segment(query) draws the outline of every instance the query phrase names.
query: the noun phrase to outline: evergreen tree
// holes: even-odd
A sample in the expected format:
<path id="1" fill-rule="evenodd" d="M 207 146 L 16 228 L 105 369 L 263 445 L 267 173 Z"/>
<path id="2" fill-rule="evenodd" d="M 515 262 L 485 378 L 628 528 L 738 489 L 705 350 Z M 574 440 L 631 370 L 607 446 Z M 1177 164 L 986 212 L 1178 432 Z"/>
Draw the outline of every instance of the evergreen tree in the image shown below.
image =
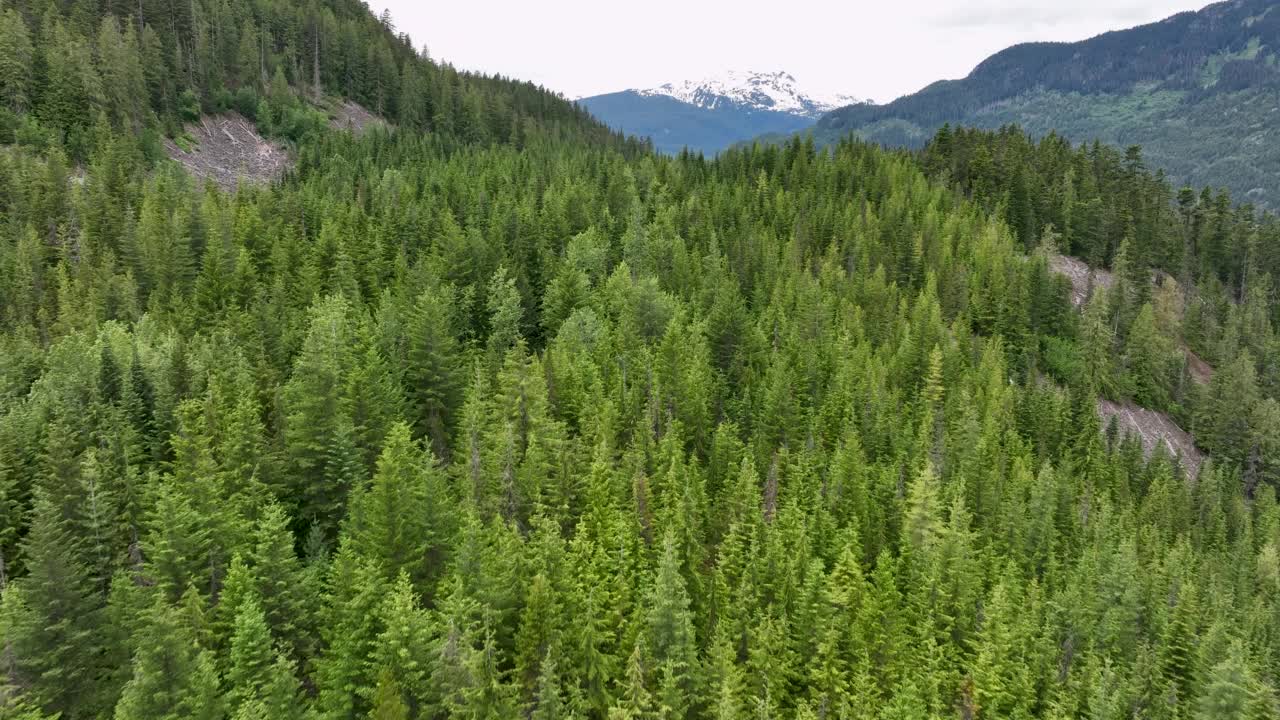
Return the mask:
<path id="1" fill-rule="evenodd" d="M 27 25 L 17 10 L 9 8 L 0 13 L 0 102 L 6 108 L 14 112 L 20 112 L 29 108 L 32 101 L 31 84 L 34 67 L 34 52 Z"/>
<path id="2" fill-rule="evenodd" d="M 1233 646 L 1228 657 L 1212 668 L 1207 678 L 1207 684 L 1196 714 L 1197 720 L 1210 718 L 1230 720 L 1259 717 L 1261 709 L 1257 703 L 1254 687 L 1255 681 L 1238 646 Z"/>
<path id="3" fill-rule="evenodd" d="M 26 609 L 9 630 L 6 643 L 12 653 L 13 671 L 28 684 L 33 701 L 48 712 L 70 718 L 93 717 L 111 695 L 113 689 L 102 685 L 107 669 L 103 665 L 106 650 L 103 617 L 104 598 L 94 584 L 88 568 L 79 561 L 79 549 L 51 498 L 39 491 L 35 499 L 34 517 L 23 547 L 28 575 L 21 581 L 21 601 Z"/>
<path id="4" fill-rule="evenodd" d="M 422 436 L 428 438 L 436 457 L 450 458 L 448 441 L 452 431 L 455 413 L 460 403 L 460 379 L 456 372 L 461 358 L 452 326 L 453 299 L 442 290 L 426 291 L 416 299 L 407 319 L 407 354 L 404 372 L 406 385 L 416 418 L 415 427 Z"/>
<path id="5" fill-rule="evenodd" d="M 674 532 L 669 532 L 664 536 L 662 553 L 649 602 L 649 651 L 655 665 L 667 680 L 661 700 L 674 717 L 684 716 L 692 704 L 697 670 L 695 630 L 690 609 L 690 600 L 680 569 L 680 552 Z"/>
<path id="6" fill-rule="evenodd" d="M 1170 359 L 1173 355 L 1173 348 L 1156 326 L 1152 306 L 1148 303 L 1142 306 L 1130 329 L 1125 352 L 1125 361 L 1131 377 L 1135 401 L 1147 408 L 1164 408 L 1170 405 Z"/>
<path id="7" fill-rule="evenodd" d="M 133 661 L 132 677 L 125 686 L 114 715 L 117 720 L 144 720 L 180 717 L 214 720 L 225 717 L 224 703 L 214 662 L 209 652 L 199 647 L 190 628 L 179 618 L 178 611 L 158 603 L 149 613 L 146 635 L 141 640 Z"/>
<path id="8" fill-rule="evenodd" d="M 250 596 L 240 603 L 230 647 L 228 668 L 225 673 L 227 685 L 226 700 L 234 716 L 251 713 L 266 713 L 268 717 L 295 718 L 302 716 L 299 710 L 299 690 L 289 662 L 281 655 L 274 653 L 274 644 L 264 616 L 254 597 Z"/>
<path id="9" fill-rule="evenodd" d="M 349 357 L 352 334 L 346 301 L 338 296 L 323 301 L 317 306 L 301 352 L 294 364 L 294 370 L 283 392 L 287 413 L 285 421 L 285 438 L 290 467 L 289 496 L 298 503 L 297 517 L 322 529 L 327 535 L 342 516 L 348 494 L 361 475 L 361 465 L 354 442 L 354 429 L 341 391 Z"/>
<path id="10" fill-rule="evenodd" d="M 345 533 L 352 550 L 377 564 L 391 579 L 404 571 L 416 582 L 422 583 L 433 574 L 440 559 L 444 534 L 447 530 L 445 517 L 439 508 L 447 501 L 446 489 L 434 466 L 435 462 L 429 451 L 420 450 L 411 438 L 409 426 L 398 422 L 388 435 L 372 482 L 356 491 L 352 500 Z"/>
<path id="11" fill-rule="evenodd" d="M 891 153 L 850 138 L 823 149 L 801 139 L 670 157 L 607 130 L 582 109 L 536 86 L 438 64 L 357 2 L 0 2 L 0 255 L 0 715 L 36 718 L 655 718 L 1182 718 L 1276 716 L 1280 637 L 1280 463 L 1275 280 L 1280 274 L 1280 220 L 1212 190 L 1177 192 L 1133 150 L 1071 145 L 1060 136 L 948 127 L 918 153 Z M 287 170 L 265 187 L 222 167 L 217 122 L 262 136 L 239 151 L 287 145 Z M 1223 63 L 1221 86 L 1264 66 L 1260 57 Z M 1265 39 L 1277 20 L 1258 14 L 1250 26 Z"/>

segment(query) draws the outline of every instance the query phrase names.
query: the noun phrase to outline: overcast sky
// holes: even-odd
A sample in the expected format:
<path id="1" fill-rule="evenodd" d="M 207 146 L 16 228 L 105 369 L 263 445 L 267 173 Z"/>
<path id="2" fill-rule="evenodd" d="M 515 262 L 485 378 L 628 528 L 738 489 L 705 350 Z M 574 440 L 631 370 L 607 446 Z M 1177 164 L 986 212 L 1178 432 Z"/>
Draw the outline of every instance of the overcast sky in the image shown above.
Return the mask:
<path id="1" fill-rule="evenodd" d="M 883 102 L 914 91 L 937 79 L 963 77 L 983 58 L 1014 43 L 1037 40 L 1074 40 L 1159 19 L 1208 4 L 1208 0 L 834 0 L 645 0 L 624 3 L 595 0 L 366 0 L 376 12 L 390 8 L 399 31 L 408 32 L 417 46 L 426 44 L 432 56 L 463 68 L 530 80 L 575 97 L 702 77 L 728 70 L 786 70 L 795 76 L 802 89 L 818 93 L 842 93 Z"/>

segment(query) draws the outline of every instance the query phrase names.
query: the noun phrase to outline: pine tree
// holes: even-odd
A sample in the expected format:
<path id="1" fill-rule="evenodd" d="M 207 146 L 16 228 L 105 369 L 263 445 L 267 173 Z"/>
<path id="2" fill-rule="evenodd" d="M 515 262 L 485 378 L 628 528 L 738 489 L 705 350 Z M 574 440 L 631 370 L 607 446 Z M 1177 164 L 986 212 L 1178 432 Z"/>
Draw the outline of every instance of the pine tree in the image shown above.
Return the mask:
<path id="1" fill-rule="evenodd" d="M 391 703 L 389 709 L 396 709 L 391 697 L 392 690 L 385 689 L 384 682 L 394 689 L 395 698 L 406 705 L 406 711 L 422 717 L 431 714 L 438 699 L 438 691 L 430 682 L 432 663 L 431 651 L 438 628 L 426 611 L 420 608 L 416 596 L 407 576 L 401 573 L 379 611 L 384 629 L 378 638 L 372 662 L 381 668 L 378 677 L 378 687 L 373 700 L 375 715 L 380 701 Z"/>
<path id="2" fill-rule="evenodd" d="M 274 652 L 274 642 L 262 611 L 254 597 L 250 596 L 241 602 L 230 646 L 229 663 L 225 675 L 227 685 L 226 700 L 234 715 L 265 712 L 270 717 L 286 719 L 299 717 L 299 689 L 290 664 L 283 656 Z"/>
<path id="3" fill-rule="evenodd" d="M 366 469 L 372 474 L 384 442 L 396 421 L 405 415 L 403 391 L 393 369 L 374 343 L 370 342 L 348 378 L 347 387 L 351 416 L 355 431 L 357 444 L 364 455 Z"/>
<path id="4" fill-rule="evenodd" d="M 557 669 L 555 656 L 549 652 L 542 661 L 542 665 L 538 673 L 537 685 L 530 720 L 557 720 L 569 716 L 569 712 L 562 694 L 560 677 Z"/>
<path id="5" fill-rule="evenodd" d="M 316 308 L 301 352 L 294 364 L 293 374 L 283 390 L 286 409 L 285 438 L 290 470 L 289 496 L 298 503 L 297 515 L 302 522 L 319 525 L 329 538 L 343 513 L 348 493 L 360 476 L 362 463 L 354 443 L 354 428 L 342 395 L 343 379 L 348 369 L 352 333 L 347 302 L 339 296 L 323 300 Z"/>
<path id="6" fill-rule="evenodd" d="M 400 689 L 389 669 L 385 669 L 380 673 L 372 701 L 372 708 L 369 714 L 370 720 L 410 720 L 409 709 L 404 700 Z"/>
<path id="7" fill-rule="evenodd" d="M 505 673 L 500 667 L 500 659 L 493 634 L 487 633 L 482 646 L 471 655 L 468 670 L 474 684 L 464 692 L 463 716 L 477 720 L 498 720 L 511 717 L 517 712 L 511 686 L 506 682 Z"/>
<path id="8" fill-rule="evenodd" d="M 1033 668 L 1027 661 L 1026 650 L 1034 641 L 1024 630 L 1024 609 L 1018 596 L 1011 594 L 1004 584 L 997 584 L 983 608 L 983 623 L 979 635 L 973 667 L 973 679 L 977 704 L 985 716 L 1014 718 L 1031 716 L 1031 707 L 1034 703 Z"/>
<path id="9" fill-rule="evenodd" d="M 608 720 L 650 720 L 656 716 L 653 710 L 653 698 L 647 687 L 644 665 L 642 661 L 641 645 L 637 643 L 627 664 L 627 674 L 625 687 L 622 692 L 622 697 L 608 710 Z"/>
<path id="10" fill-rule="evenodd" d="M 739 720 L 748 717 L 744 701 L 745 693 L 745 680 L 737 662 L 736 654 L 727 636 L 719 635 L 711 647 L 709 675 L 712 694 L 709 699 L 710 716 L 716 720 Z"/>
<path id="11" fill-rule="evenodd" d="M 211 593 L 216 590 L 224 573 L 219 562 L 217 540 L 211 518 L 200 510 L 184 492 L 187 488 L 180 488 L 176 482 L 168 481 L 156 489 L 152 515 L 148 519 L 149 531 L 143 540 L 148 576 L 172 601 L 176 601 L 190 586 Z"/>
<path id="12" fill-rule="evenodd" d="M 593 587 L 579 588 L 578 595 L 586 595 L 585 610 L 582 617 L 574 625 L 577 629 L 577 652 L 570 656 L 577 661 L 565 668 L 565 675 L 572 673 L 576 676 L 586 710 L 602 717 L 608 710 L 613 698 L 611 685 L 618 666 L 617 658 L 609 652 L 607 640 L 611 634 L 607 625 L 607 618 L 600 597 L 605 591 Z"/>
<path id="13" fill-rule="evenodd" d="M 384 630 L 379 612 L 389 587 L 379 569 L 344 543 L 339 549 L 329 571 L 326 605 L 321 615 L 326 652 L 317 659 L 315 677 L 318 688 L 317 707 L 324 716 L 336 718 L 354 718 L 362 716 L 369 708 L 364 690 L 375 686 L 377 669 L 371 665 L 379 635 Z"/>
<path id="14" fill-rule="evenodd" d="M 308 658 L 315 650 L 315 598 L 308 597 L 308 591 L 315 590 L 294 550 L 294 537 L 288 528 L 289 518 L 281 507 L 272 503 L 264 508 L 253 532 L 253 544 L 247 555 L 255 582 L 253 588 L 272 634 L 286 648 L 291 648 L 296 658 Z"/>
<path id="15" fill-rule="evenodd" d="M 491 362 L 495 363 L 501 360 L 522 335 L 523 310 L 520 295 L 516 287 L 514 279 L 510 277 L 505 268 L 499 268 L 489 282 L 487 306 L 489 314 L 489 325 L 488 346 Z"/>
<path id="16" fill-rule="evenodd" d="M 1135 402 L 1145 407 L 1158 409 L 1168 407 L 1170 401 L 1171 371 L 1169 361 L 1173 354 L 1172 346 L 1156 326 L 1152 305 L 1148 303 L 1142 306 L 1130 329 L 1125 352 L 1125 361 L 1131 377 Z"/>
<path id="17" fill-rule="evenodd" d="M 667 677 L 669 686 L 661 699 L 674 714 L 682 715 L 691 704 L 696 690 L 694 675 L 697 669 L 695 633 L 689 598 L 684 579 L 680 573 L 680 550 L 673 531 L 664 536 L 662 553 L 649 602 L 649 654 L 659 672 Z"/>
<path id="18" fill-rule="evenodd" d="M 1207 394 L 1196 426 L 1204 429 L 1197 435 L 1208 450 L 1239 462 L 1244 460 L 1249 438 L 1248 423 L 1251 410 L 1258 396 L 1256 371 L 1253 359 L 1243 351 L 1239 356 L 1216 373 L 1210 382 Z"/>
<path id="19" fill-rule="evenodd" d="M 134 132 L 141 129 L 144 117 L 143 113 L 147 107 L 143 70 L 141 65 L 136 33 L 132 24 L 125 24 L 122 32 L 115 17 L 105 15 L 101 22 L 97 38 L 98 67 L 102 75 L 102 88 L 105 107 L 111 115 L 117 126 Z"/>
<path id="20" fill-rule="evenodd" d="M 550 582 L 542 573 L 533 577 L 529 584 L 516 638 L 516 651 L 515 660 L 518 680 L 523 686 L 526 698 L 531 698 L 538 689 L 539 677 L 558 637 L 562 633 L 558 598 Z"/>

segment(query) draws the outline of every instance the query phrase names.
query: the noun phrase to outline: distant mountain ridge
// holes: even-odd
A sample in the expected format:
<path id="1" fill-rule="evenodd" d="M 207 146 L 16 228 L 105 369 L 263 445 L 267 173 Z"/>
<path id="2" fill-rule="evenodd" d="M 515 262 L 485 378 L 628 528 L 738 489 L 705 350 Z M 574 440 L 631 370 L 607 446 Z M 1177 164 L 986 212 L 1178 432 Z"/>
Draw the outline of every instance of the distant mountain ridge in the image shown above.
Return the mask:
<path id="1" fill-rule="evenodd" d="M 1106 33 L 1077 43 L 1022 43 L 990 56 L 963 79 L 938 81 L 918 92 L 883 105 L 858 104 L 833 111 L 820 119 L 813 131 L 821 142 L 852 133 L 885 145 L 919 147 L 944 123 L 993 128 L 1013 122 L 1040 136 L 1054 130 L 1076 142 L 1098 140 L 1117 145 L 1142 144 L 1150 165 L 1164 169 L 1178 182 L 1229 187 L 1237 196 L 1263 206 L 1280 206 L 1280 13 L 1274 0 L 1231 0 L 1134 28 Z"/>
<path id="2" fill-rule="evenodd" d="M 654 88 L 634 89 L 583 98 L 577 101 L 605 124 L 623 132 L 652 138 L 657 149 L 671 153 L 687 148 L 710 155 L 736 142 L 767 133 L 788 133 L 811 127 L 817 119 L 833 109 L 860 102 L 849 95 L 824 96 L 803 91 L 793 76 L 786 72 L 731 71 L 711 77 L 664 84 Z"/>

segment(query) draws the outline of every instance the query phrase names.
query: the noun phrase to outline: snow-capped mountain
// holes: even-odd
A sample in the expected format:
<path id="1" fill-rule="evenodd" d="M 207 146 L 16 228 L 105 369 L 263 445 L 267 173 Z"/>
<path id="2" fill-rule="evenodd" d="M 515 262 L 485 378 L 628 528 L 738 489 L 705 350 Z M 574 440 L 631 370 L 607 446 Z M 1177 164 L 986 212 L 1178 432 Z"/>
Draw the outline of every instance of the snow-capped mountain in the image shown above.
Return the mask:
<path id="1" fill-rule="evenodd" d="M 812 96 L 800 90 L 794 77 L 785 71 L 769 72 L 749 71 L 745 72 L 729 71 L 720 75 L 697 81 L 688 80 L 678 83 L 667 83 L 655 88 L 634 90 L 642 96 L 666 96 L 704 109 L 715 110 L 728 104 L 746 109 L 779 112 L 815 119 L 836 108 L 865 102 L 848 95 Z"/>
<path id="2" fill-rule="evenodd" d="M 792 74 L 780 72 L 728 72 L 702 80 L 671 83 L 648 89 L 634 89 L 582 98 L 577 101 L 603 122 L 623 132 L 652 138 L 656 148 L 665 152 L 678 152 L 685 148 L 710 154 L 724 149 L 735 143 L 770 134 L 789 134 L 811 127 L 819 117 L 836 108 L 863 102 L 849 96 L 822 96 L 801 91 Z"/>

